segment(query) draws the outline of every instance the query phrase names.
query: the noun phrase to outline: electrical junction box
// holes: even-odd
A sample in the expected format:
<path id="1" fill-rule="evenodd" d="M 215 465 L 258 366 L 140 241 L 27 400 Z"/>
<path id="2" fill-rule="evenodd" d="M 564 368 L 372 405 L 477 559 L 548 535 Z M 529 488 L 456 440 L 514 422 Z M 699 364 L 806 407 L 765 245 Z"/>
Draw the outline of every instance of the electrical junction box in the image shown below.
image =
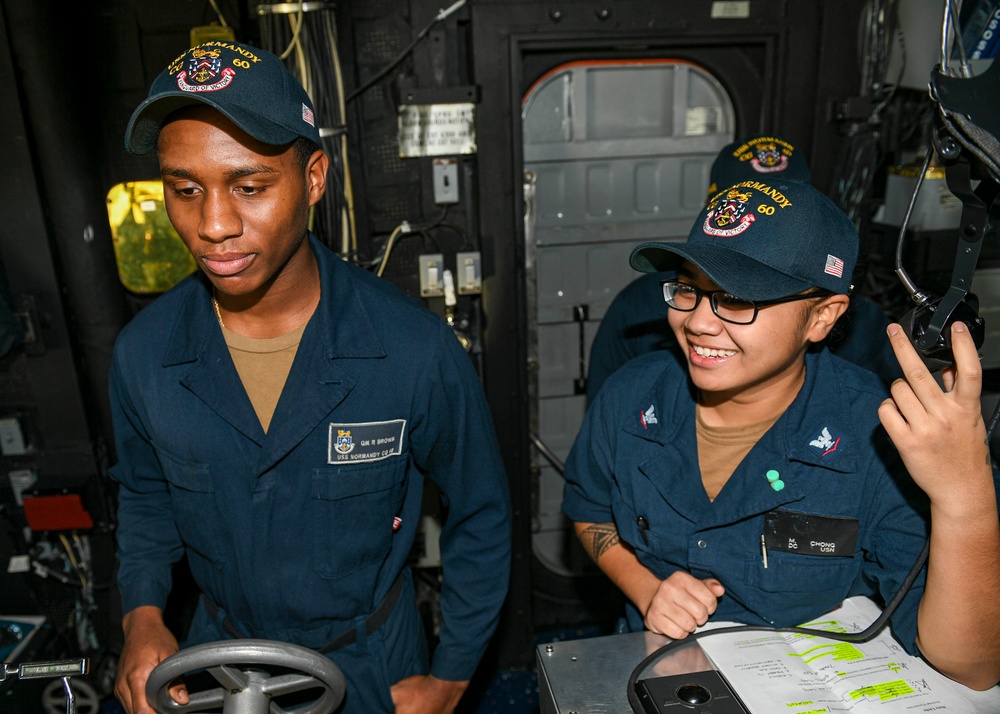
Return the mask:
<path id="1" fill-rule="evenodd" d="M 480 252 L 462 252 L 456 254 L 456 274 L 455 279 L 458 293 L 462 295 L 478 294 L 482 292 L 482 261 Z"/>
<path id="2" fill-rule="evenodd" d="M 444 254 L 427 254 L 419 256 L 419 280 L 421 297 L 438 297 L 444 295 L 444 284 L 443 280 L 444 264 Z"/>
<path id="3" fill-rule="evenodd" d="M 436 158 L 433 162 L 433 180 L 434 200 L 435 204 L 454 204 L 459 202 L 458 177 L 458 163 L 456 158 Z"/>
<path id="4" fill-rule="evenodd" d="M 28 453 L 28 447 L 26 439 L 19 420 L 14 417 L 8 417 L 4 418 L 0 418 L 0 454 L 7 456 L 23 455 Z"/>

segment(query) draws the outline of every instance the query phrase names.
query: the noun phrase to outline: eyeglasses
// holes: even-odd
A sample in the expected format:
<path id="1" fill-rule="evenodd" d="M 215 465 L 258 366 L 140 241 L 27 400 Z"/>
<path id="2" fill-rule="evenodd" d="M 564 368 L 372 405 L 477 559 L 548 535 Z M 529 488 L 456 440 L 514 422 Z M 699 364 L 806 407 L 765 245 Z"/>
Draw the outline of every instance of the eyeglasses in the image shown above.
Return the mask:
<path id="1" fill-rule="evenodd" d="M 703 297 L 709 297 L 712 312 L 724 321 L 736 324 L 751 324 L 756 320 L 759 308 L 806 299 L 826 297 L 834 293 L 827 291 L 819 291 L 766 300 L 753 301 L 740 298 L 722 290 L 706 291 L 692 285 L 675 280 L 661 281 L 663 297 L 669 307 L 684 312 L 695 311 Z"/>

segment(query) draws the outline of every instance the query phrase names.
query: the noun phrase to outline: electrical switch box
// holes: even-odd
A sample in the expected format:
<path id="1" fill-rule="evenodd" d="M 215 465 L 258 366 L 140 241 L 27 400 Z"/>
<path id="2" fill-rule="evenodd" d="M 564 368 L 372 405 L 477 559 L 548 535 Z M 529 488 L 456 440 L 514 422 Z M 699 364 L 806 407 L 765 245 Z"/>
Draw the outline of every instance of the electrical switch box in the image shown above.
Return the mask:
<path id="1" fill-rule="evenodd" d="M 14 417 L 0 418 L 0 454 L 7 456 L 23 455 L 28 453 L 28 447 L 26 439 L 19 420 Z"/>
<path id="2" fill-rule="evenodd" d="M 459 202 L 458 177 L 458 161 L 454 158 L 436 158 L 433 162 L 433 175 L 434 203 L 439 204 L 454 204 Z"/>
<path id="3" fill-rule="evenodd" d="M 455 280 L 458 293 L 462 295 L 480 294 L 482 290 L 482 261 L 480 251 L 456 253 L 456 273 Z"/>
<path id="4" fill-rule="evenodd" d="M 444 258 L 443 254 L 427 254 L 419 256 L 419 280 L 421 297 L 438 297 L 444 295 Z"/>

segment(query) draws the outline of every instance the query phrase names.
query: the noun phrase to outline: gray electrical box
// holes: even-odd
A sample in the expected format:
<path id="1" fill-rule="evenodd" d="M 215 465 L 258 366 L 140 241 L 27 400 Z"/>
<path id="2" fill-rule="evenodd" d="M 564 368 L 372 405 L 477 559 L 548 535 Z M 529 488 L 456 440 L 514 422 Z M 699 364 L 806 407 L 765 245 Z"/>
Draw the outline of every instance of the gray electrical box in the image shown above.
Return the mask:
<path id="1" fill-rule="evenodd" d="M 433 180 L 434 200 L 436 204 L 456 204 L 459 200 L 458 177 L 458 161 L 454 158 L 436 158 L 433 162 Z"/>
<path id="2" fill-rule="evenodd" d="M 464 295 L 482 293 L 482 261 L 480 252 L 461 252 L 456 254 L 456 285 L 458 293 Z"/>
<path id="3" fill-rule="evenodd" d="M 426 254 L 418 256 L 419 266 L 418 264 L 421 297 L 438 297 L 444 295 L 444 258 L 443 254 Z"/>

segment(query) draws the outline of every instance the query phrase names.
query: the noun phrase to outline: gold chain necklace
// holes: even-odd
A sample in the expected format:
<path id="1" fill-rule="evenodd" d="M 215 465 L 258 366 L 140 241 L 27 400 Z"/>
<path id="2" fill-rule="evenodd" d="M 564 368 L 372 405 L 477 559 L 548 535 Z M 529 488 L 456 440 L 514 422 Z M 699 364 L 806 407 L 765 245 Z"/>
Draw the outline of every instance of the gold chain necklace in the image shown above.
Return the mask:
<path id="1" fill-rule="evenodd" d="M 221 327 L 224 328 L 226 327 L 221 314 L 219 305 L 216 298 L 214 294 L 212 296 L 212 301 L 215 313 L 218 321 Z"/>

